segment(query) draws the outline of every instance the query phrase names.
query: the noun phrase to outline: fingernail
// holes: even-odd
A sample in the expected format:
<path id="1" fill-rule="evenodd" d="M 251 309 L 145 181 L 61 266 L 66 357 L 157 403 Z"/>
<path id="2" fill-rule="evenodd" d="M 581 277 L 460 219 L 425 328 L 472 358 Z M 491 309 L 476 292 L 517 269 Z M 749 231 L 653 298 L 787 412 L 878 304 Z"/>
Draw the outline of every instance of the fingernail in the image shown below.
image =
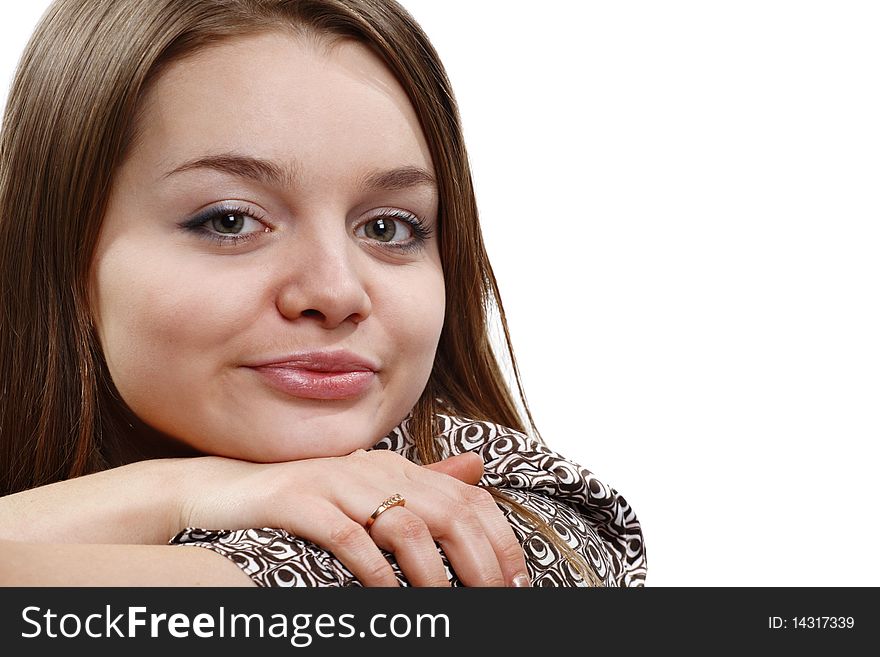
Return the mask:
<path id="1" fill-rule="evenodd" d="M 522 573 L 515 576 L 512 581 L 512 587 L 530 587 L 531 585 L 529 579 L 527 575 Z"/>

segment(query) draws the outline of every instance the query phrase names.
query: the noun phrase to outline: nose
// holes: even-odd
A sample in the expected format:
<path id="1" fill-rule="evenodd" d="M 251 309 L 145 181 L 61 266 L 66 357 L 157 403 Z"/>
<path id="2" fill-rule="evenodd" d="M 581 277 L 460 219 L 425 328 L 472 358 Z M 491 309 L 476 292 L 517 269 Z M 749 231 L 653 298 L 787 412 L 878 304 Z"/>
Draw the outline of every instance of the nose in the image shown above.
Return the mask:
<path id="1" fill-rule="evenodd" d="M 318 322 L 323 328 L 332 329 L 348 321 L 358 324 L 370 315 L 372 307 L 364 276 L 358 267 L 356 247 L 346 239 L 328 239 L 315 236 L 311 239 L 299 239 L 293 253 L 289 252 L 284 267 L 284 280 L 276 295 L 276 308 L 288 320 L 310 318 Z"/>

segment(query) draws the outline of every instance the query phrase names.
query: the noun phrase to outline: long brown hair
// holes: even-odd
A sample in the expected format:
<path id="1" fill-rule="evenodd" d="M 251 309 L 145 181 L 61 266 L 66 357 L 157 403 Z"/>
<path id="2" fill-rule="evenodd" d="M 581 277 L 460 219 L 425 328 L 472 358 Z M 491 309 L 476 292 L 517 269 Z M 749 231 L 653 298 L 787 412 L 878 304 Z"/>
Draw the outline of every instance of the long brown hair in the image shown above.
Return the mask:
<path id="1" fill-rule="evenodd" d="M 401 83 L 420 120 L 436 170 L 440 200 L 439 245 L 446 286 L 446 318 L 429 383 L 413 411 L 412 429 L 423 463 L 438 460 L 433 418 L 440 410 L 537 434 L 521 385 L 498 287 L 483 243 L 469 165 L 456 102 L 439 57 L 416 21 L 392 0 L 57 0 L 47 11 L 24 52 L 9 94 L 0 144 L 0 272 L 3 287 L 0 302 L 0 495 L 112 467 L 112 451 L 129 429 L 128 417 L 111 381 L 91 323 L 88 305 L 88 271 L 115 171 L 136 139 L 140 98 L 169 63 L 234 36 L 286 29 L 307 37 L 358 40 L 378 54 Z M 489 315 L 497 310 L 518 395 L 512 395 L 489 339 Z M 499 501 L 509 504 L 554 538 L 556 534 L 533 514 L 492 491 Z M 553 540 L 568 555 L 567 545 Z"/>

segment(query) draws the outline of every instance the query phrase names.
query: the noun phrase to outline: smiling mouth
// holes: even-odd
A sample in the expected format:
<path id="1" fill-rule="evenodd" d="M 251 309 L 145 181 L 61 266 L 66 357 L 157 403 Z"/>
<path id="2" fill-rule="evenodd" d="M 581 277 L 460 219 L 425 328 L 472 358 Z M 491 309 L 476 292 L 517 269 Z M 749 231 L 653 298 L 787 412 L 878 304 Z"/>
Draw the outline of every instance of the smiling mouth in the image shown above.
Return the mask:
<path id="1" fill-rule="evenodd" d="M 311 369 L 291 364 L 274 364 L 262 366 L 252 367 L 271 387 L 287 395 L 298 398 L 321 400 L 334 400 L 355 399 L 366 393 L 376 377 L 376 372 L 369 369 L 330 371 Z"/>
<path id="2" fill-rule="evenodd" d="M 338 400 L 355 399 L 365 394 L 376 379 L 380 364 L 371 359 L 343 349 L 302 351 L 248 363 L 247 367 L 260 375 L 264 382 L 274 389 L 290 397 L 319 400 Z"/>

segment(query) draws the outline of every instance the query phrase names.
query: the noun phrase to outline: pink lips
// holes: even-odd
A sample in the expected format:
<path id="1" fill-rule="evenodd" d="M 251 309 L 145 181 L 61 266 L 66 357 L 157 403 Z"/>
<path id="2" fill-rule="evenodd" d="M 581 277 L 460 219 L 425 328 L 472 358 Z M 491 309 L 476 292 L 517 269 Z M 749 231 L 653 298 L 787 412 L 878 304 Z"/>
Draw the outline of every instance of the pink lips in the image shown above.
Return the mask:
<path id="1" fill-rule="evenodd" d="M 375 378 L 378 367 L 368 360 L 347 351 L 315 352 L 301 353 L 248 366 L 260 374 L 269 385 L 282 393 L 299 398 L 323 400 L 336 400 L 357 398 L 365 393 Z"/>

